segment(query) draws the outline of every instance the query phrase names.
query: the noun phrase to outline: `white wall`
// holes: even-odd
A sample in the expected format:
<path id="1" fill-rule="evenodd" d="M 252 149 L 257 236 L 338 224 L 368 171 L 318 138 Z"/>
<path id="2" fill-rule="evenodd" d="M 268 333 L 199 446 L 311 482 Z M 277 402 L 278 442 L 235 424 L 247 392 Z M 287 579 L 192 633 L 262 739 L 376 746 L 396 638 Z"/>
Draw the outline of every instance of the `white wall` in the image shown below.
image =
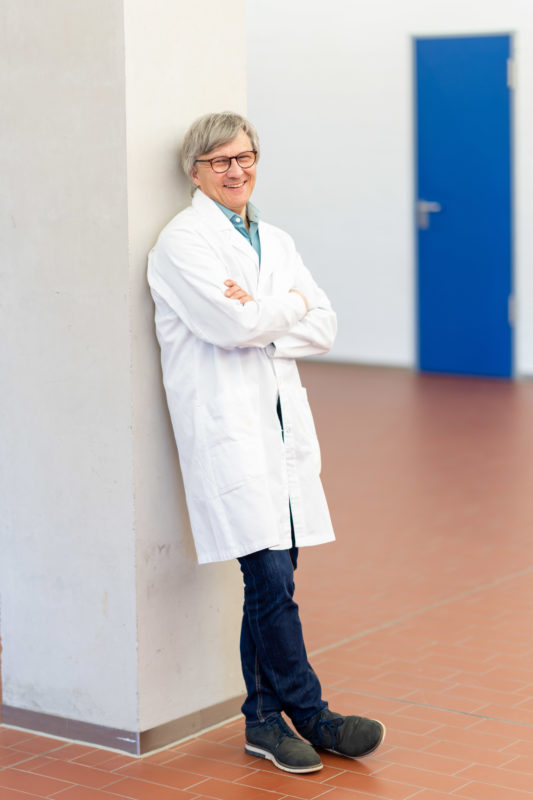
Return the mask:
<path id="1" fill-rule="evenodd" d="M 134 442 L 134 467 L 139 672 L 139 730 L 145 730 L 241 694 L 244 689 L 239 657 L 239 639 L 242 602 L 242 581 L 237 563 L 197 566 L 173 436 L 164 398 L 153 320 L 153 305 L 146 286 L 146 255 L 166 221 L 190 202 L 190 189 L 178 166 L 178 146 L 189 123 L 202 113 L 230 108 L 246 112 L 245 19 L 244 0 L 179 2 L 175 0 L 128 0 L 125 5 L 126 55 L 128 198 Z"/>
<path id="2" fill-rule="evenodd" d="M 334 0 L 326 4 L 317 0 L 268 0 L 247 0 L 248 113 L 259 129 L 263 150 L 256 199 L 266 218 L 290 230 L 309 267 L 328 291 L 340 317 L 339 337 L 330 357 L 350 361 L 409 366 L 415 365 L 415 245 L 413 223 L 414 181 L 412 37 L 444 34 L 513 33 L 517 68 L 517 86 L 514 99 L 515 173 L 515 278 L 517 317 L 515 332 L 515 357 L 517 374 L 533 374 L 533 228 L 528 223 L 533 196 L 533 11 L 530 0 L 404 0 Z"/>
<path id="3" fill-rule="evenodd" d="M 131 430 L 129 349 L 127 225 L 125 156 L 123 46 L 121 3 L 98 0 L 72 7 L 70 0 L 12 2 L 3 2 L 0 40 L 3 120 L 0 126 L 3 185 L 0 223 L 2 412 L 0 418 L 2 472 L 0 488 L 3 703 L 8 705 L 126 729 L 136 728 L 137 687 Z"/>
<path id="4" fill-rule="evenodd" d="M 190 200 L 188 187 L 177 166 L 178 142 L 197 114 L 228 107 L 246 111 L 244 0 L 232 0 L 220 5 L 212 0 L 90 0 L 74 3 L 69 0 L 4 0 L 0 30 L 2 109 L 0 152 L 3 176 L 0 268 L 2 411 L 0 418 L 1 457 L 0 496 L 1 553 L 0 574 L 3 701 L 5 705 L 131 731 L 143 731 L 235 697 L 243 691 L 238 649 L 242 583 L 236 564 L 197 566 L 187 518 L 177 456 L 161 383 L 160 358 L 153 325 L 153 307 L 145 276 L 147 254 L 162 226 Z"/>

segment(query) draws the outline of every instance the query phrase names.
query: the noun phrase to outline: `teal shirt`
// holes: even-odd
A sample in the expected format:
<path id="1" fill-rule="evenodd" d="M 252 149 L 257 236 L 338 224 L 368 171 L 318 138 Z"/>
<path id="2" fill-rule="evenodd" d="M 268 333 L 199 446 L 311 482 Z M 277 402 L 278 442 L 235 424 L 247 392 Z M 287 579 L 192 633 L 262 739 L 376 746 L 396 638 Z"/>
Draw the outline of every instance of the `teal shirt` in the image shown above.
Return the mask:
<path id="1" fill-rule="evenodd" d="M 249 223 L 249 230 L 247 229 L 242 217 L 219 203 L 214 201 L 221 210 L 232 223 L 236 230 L 246 238 L 257 253 L 259 261 L 259 267 L 261 262 L 261 250 L 258 224 L 260 219 L 260 215 L 258 210 L 250 201 L 247 205 L 246 210 Z"/>

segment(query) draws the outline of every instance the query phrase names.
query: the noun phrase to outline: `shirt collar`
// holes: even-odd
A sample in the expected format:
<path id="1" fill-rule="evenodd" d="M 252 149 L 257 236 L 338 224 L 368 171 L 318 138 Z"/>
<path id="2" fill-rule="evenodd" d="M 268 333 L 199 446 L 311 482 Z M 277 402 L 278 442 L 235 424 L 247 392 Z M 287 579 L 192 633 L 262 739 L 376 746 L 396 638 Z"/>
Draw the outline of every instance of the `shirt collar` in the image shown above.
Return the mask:
<path id="1" fill-rule="evenodd" d="M 244 220 L 240 216 L 230 209 L 229 209 L 216 201 L 214 201 L 218 207 L 233 224 L 234 224 L 240 221 L 244 224 Z M 246 208 L 246 212 L 249 222 L 259 223 L 260 218 L 260 211 L 250 202 L 248 202 Z"/>
<path id="2" fill-rule="evenodd" d="M 247 215 L 250 222 L 259 223 L 260 219 L 260 213 L 258 209 L 250 202 L 248 202 L 247 207 Z"/>

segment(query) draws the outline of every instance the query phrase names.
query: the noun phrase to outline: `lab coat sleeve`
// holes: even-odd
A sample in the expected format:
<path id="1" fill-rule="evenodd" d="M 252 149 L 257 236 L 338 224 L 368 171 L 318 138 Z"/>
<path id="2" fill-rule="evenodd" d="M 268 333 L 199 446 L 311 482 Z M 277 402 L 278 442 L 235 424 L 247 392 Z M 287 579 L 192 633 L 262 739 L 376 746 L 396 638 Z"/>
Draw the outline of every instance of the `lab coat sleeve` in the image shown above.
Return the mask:
<path id="1" fill-rule="evenodd" d="M 158 293 L 176 313 L 193 334 L 202 340 L 225 349 L 232 349 L 236 347 L 266 347 L 276 339 L 291 329 L 306 313 L 305 303 L 298 294 L 291 292 L 265 297 L 242 304 L 237 300 L 225 297 L 225 280 L 232 277 L 230 268 L 219 258 L 214 250 L 198 231 L 186 229 L 178 229 L 163 233 L 150 254 L 148 268 L 148 279 L 152 290 Z"/>
<path id="2" fill-rule="evenodd" d="M 295 255 L 298 261 L 295 280 L 293 288 L 297 289 L 307 298 L 309 310 L 306 316 L 293 325 L 289 332 L 280 336 L 272 342 L 274 346 L 267 351 L 272 358 L 297 358 L 323 354 L 329 351 L 334 341 L 337 330 L 337 318 L 325 293 L 317 285 L 308 269 L 304 266 L 299 255 Z"/>

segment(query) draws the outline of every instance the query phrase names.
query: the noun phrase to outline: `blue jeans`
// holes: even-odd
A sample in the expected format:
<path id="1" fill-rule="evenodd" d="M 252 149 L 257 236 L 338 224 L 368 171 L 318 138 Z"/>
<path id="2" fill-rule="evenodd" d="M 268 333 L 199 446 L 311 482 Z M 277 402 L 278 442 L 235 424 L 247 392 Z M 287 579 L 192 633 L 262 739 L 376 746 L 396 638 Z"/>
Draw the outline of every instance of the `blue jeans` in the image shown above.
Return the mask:
<path id="1" fill-rule="evenodd" d="M 322 699 L 320 683 L 307 658 L 297 603 L 293 601 L 294 587 L 294 571 L 297 565 L 298 549 L 294 547 L 289 550 L 262 550 L 238 559 L 244 579 L 244 609 L 240 643 L 242 667 L 248 696 L 241 708 L 248 726 L 259 725 L 270 715 L 285 711 L 297 727 L 328 706 Z"/>

